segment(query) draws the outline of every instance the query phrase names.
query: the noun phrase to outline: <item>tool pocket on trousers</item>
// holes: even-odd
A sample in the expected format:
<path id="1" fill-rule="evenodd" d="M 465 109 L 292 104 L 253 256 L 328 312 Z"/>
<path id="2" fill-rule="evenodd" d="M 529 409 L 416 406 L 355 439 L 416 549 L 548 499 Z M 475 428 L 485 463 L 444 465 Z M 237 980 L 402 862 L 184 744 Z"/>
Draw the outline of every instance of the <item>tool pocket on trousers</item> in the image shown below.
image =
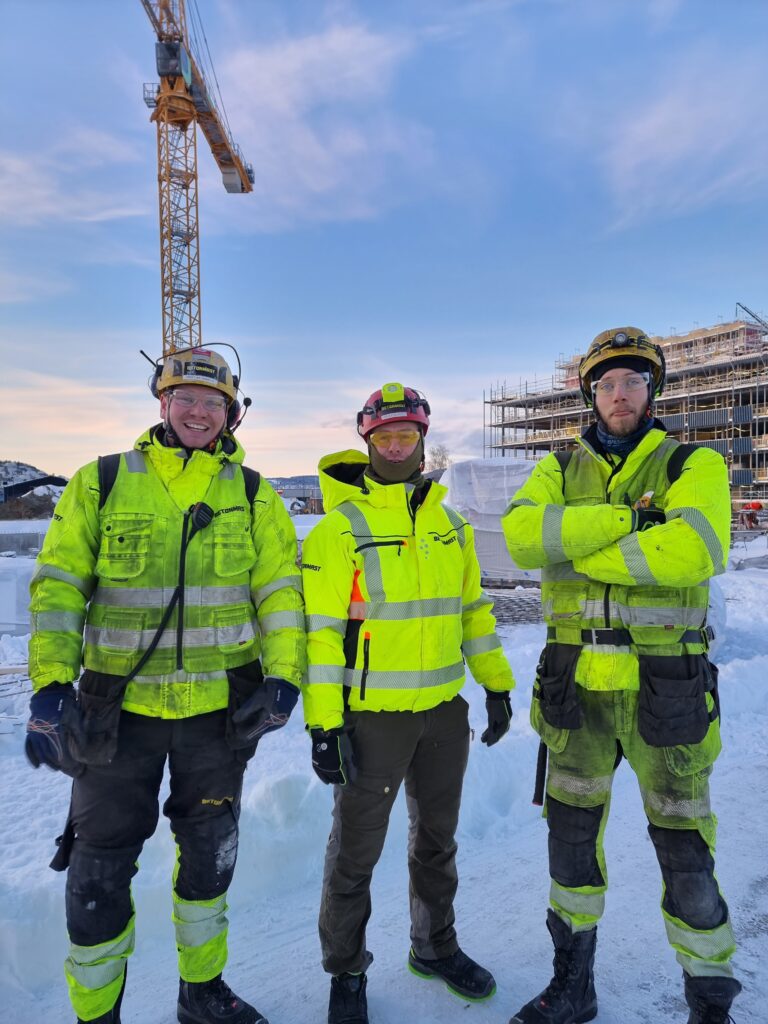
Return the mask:
<path id="1" fill-rule="evenodd" d="M 259 660 L 254 660 L 236 668 L 228 669 L 229 696 L 225 732 L 225 741 L 228 747 L 235 752 L 238 762 L 245 764 L 253 757 L 258 743 L 243 739 L 233 722 L 233 715 L 256 691 L 262 685 L 264 677 Z"/>
<path id="2" fill-rule="evenodd" d="M 77 705 L 65 726 L 70 753 L 77 761 L 87 765 L 103 765 L 111 762 L 117 750 L 120 718 L 124 693 L 127 685 L 125 677 L 85 669 L 78 683 Z"/>
<path id="3" fill-rule="evenodd" d="M 575 678 L 576 665 L 581 651 L 581 646 L 555 642 L 546 645 L 542 652 L 537 669 L 536 684 L 538 688 L 537 697 L 542 717 L 547 724 L 556 729 L 579 729 L 582 723 L 582 713 Z"/>
<path id="4" fill-rule="evenodd" d="M 638 711 L 638 727 L 641 738 L 651 747 L 674 747 L 700 744 L 706 737 L 712 723 L 718 716 L 716 701 L 716 670 L 704 655 L 659 656 L 639 654 L 640 689 Z"/>

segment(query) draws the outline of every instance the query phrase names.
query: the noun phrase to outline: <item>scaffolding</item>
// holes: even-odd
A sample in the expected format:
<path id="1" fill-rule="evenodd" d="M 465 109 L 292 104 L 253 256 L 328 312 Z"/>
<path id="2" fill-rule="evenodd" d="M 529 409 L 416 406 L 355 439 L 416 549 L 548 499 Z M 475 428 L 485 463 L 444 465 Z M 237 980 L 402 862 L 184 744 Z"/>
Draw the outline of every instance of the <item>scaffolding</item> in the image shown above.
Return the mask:
<path id="1" fill-rule="evenodd" d="M 768 324 L 742 305 L 738 306 L 748 317 L 678 335 L 652 339 L 664 348 L 667 365 L 667 382 L 663 395 L 657 400 L 656 413 L 676 440 L 713 447 L 727 460 L 734 502 L 757 499 L 768 502 Z M 581 354 L 558 359 L 551 379 L 521 382 L 516 388 L 500 383 L 484 394 L 484 455 L 540 458 L 548 452 L 567 449 L 592 421 L 592 411 L 585 409 L 579 389 L 578 370 Z"/>

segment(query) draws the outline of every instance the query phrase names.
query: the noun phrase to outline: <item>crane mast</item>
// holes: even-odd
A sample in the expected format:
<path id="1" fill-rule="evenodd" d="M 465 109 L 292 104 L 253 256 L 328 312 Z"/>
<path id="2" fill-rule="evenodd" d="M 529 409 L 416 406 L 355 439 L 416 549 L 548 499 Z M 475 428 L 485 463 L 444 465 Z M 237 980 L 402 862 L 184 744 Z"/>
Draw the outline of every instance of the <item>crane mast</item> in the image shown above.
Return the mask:
<path id="1" fill-rule="evenodd" d="M 140 0 L 156 34 L 156 62 L 160 83 L 144 84 L 144 101 L 153 111 L 150 119 L 156 123 L 160 237 L 163 356 L 182 348 L 199 347 L 201 343 L 199 228 L 198 213 L 197 127 L 198 122 L 220 169 L 226 191 L 240 193 L 253 191 L 253 170 L 245 161 L 213 99 L 199 62 L 191 50 L 184 0 Z"/>

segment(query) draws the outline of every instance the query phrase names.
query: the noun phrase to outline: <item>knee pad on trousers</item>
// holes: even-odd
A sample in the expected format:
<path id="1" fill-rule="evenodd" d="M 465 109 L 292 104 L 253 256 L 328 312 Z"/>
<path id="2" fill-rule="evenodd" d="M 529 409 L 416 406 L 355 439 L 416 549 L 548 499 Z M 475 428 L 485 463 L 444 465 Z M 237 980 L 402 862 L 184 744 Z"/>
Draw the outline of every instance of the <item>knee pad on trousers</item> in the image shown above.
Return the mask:
<path id="1" fill-rule="evenodd" d="M 708 930 L 721 926 L 727 919 L 728 911 L 714 877 L 714 862 L 706 842 L 696 829 L 666 829 L 650 824 L 648 831 L 655 848 L 665 886 L 663 909 L 670 915 L 679 919 L 697 930 Z"/>
<path id="2" fill-rule="evenodd" d="M 92 946 L 105 942 L 120 934 L 127 926 L 133 912 L 130 894 L 130 883 L 138 869 L 137 861 L 142 848 L 141 844 L 115 849 L 90 846 L 76 839 L 72 848 L 66 884 L 66 908 L 67 926 L 70 939 L 75 945 Z"/>
<path id="3" fill-rule="evenodd" d="M 548 842 L 550 875 L 560 885 L 571 888 L 586 886 L 603 886 L 605 882 L 597 860 L 597 842 L 604 806 L 586 808 L 570 806 L 547 795 L 547 818 L 549 830 Z"/>
<path id="4" fill-rule="evenodd" d="M 178 871 L 174 889 L 180 898 L 187 901 L 195 901 L 212 899 L 224 893 L 229 887 L 234 873 L 238 847 L 238 825 L 233 814 L 227 809 L 226 813 L 192 821 L 175 823 L 175 835 L 179 850 Z"/>

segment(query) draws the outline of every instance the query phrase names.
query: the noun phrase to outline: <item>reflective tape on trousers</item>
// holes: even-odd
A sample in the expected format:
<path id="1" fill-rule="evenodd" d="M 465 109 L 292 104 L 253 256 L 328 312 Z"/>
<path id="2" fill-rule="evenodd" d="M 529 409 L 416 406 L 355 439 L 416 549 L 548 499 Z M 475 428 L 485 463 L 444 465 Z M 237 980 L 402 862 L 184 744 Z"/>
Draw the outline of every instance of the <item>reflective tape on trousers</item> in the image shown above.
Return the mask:
<path id="1" fill-rule="evenodd" d="M 655 814 L 663 819 L 682 819 L 693 823 L 709 816 L 711 812 L 710 796 L 708 786 L 705 790 L 697 799 L 684 799 L 675 795 L 656 792 L 645 789 L 641 790 L 646 811 Z"/>
<path id="2" fill-rule="evenodd" d="M 735 950 L 736 944 L 730 920 L 714 929 L 707 931 L 699 931 L 688 927 L 681 921 L 672 918 L 665 913 L 664 920 L 669 943 L 695 958 L 700 960 L 721 961 L 728 958 Z"/>
<path id="3" fill-rule="evenodd" d="M 608 795 L 612 785 L 612 776 L 584 777 L 568 774 L 557 768 L 551 766 L 548 777 L 547 786 L 564 792 L 579 796 L 587 796 Z"/>
<path id="4" fill-rule="evenodd" d="M 228 920 L 225 913 L 227 908 L 225 894 L 213 901 L 208 901 L 204 904 L 182 901 L 177 898 L 174 899 L 174 908 L 173 919 L 177 944 L 187 947 L 200 947 L 220 935 L 228 927 Z"/>
<path id="5" fill-rule="evenodd" d="M 124 961 L 133 952 L 135 939 L 134 922 L 132 918 L 127 929 L 116 939 L 93 946 L 70 945 L 69 954 L 65 962 L 66 972 L 82 987 L 92 991 L 103 987 L 120 977 L 124 968 Z"/>
<path id="6" fill-rule="evenodd" d="M 604 893 L 582 893 L 561 886 L 553 880 L 550 887 L 550 900 L 553 904 L 571 914 L 586 915 L 597 918 L 602 917 L 605 901 Z"/>

